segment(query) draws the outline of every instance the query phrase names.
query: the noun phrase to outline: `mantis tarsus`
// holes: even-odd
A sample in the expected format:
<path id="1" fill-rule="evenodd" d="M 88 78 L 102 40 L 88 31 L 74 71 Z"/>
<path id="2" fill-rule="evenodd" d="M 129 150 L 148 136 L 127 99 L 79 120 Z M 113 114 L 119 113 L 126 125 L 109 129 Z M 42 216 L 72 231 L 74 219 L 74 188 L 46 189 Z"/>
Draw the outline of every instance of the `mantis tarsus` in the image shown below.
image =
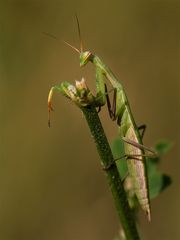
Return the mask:
<path id="1" fill-rule="evenodd" d="M 83 47 L 82 43 L 78 18 L 77 19 L 78 29 L 80 40 L 80 50 L 66 42 L 66 44 L 73 48 L 73 49 L 79 53 L 80 57 L 80 67 L 84 66 L 89 62 L 93 63 L 95 67 L 96 73 L 96 95 L 95 100 L 96 104 L 99 108 L 107 103 L 109 114 L 111 119 L 117 121 L 118 126 L 120 135 L 124 141 L 124 145 L 127 162 L 128 170 L 129 174 L 133 181 L 134 186 L 134 190 L 138 200 L 142 208 L 146 212 L 149 222 L 151 219 L 151 212 L 149 196 L 147 175 L 145 154 L 145 150 L 152 152 L 152 150 L 144 146 L 142 142 L 142 137 L 133 117 L 127 97 L 123 87 L 119 81 L 110 69 L 110 68 L 106 66 L 98 56 L 94 54 L 90 51 L 83 51 Z M 106 78 L 111 84 L 114 90 L 113 105 L 112 107 L 108 95 L 107 88 L 105 82 Z"/>

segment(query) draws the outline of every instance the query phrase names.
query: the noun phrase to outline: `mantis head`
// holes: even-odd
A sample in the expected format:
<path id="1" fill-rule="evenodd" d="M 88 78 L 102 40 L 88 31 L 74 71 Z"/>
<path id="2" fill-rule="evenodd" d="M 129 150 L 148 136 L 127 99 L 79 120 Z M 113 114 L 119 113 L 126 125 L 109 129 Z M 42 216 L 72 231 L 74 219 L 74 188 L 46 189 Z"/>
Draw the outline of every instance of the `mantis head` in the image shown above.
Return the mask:
<path id="1" fill-rule="evenodd" d="M 83 52 L 84 51 L 80 52 L 80 67 L 85 66 L 90 60 L 91 62 L 92 57 L 92 53 L 89 51 L 85 51 Z"/>

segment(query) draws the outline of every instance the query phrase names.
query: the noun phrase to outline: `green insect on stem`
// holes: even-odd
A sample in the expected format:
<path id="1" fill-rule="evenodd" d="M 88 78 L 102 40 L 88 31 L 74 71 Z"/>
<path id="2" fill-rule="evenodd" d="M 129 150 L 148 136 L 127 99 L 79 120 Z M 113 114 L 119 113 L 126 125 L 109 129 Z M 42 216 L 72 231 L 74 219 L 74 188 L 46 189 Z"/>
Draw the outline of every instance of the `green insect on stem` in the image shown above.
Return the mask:
<path id="1" fill-rule="evenodd" d="M 127 162 L 129 174 L 133 180 L 134 188 L 137 198 L 142 208 L 146 212 L 149 222 L 151 219 L 151 210 L 150 205 L 148 185 L 146 163 L 144 148 L 140 148 L 139 146 L 143 146 L 142 139 L 140 132 L 136 124 L 132 113 L 130 107 L 126 94 L 123 87 L 119 81 L 113 73 L 101 60 L 98 56 L 94 54 L 90 51 L 84 51 L 82 41 L 79 24 L 78 18 L 76 16 L 78 27 L 78 32 L 80 40 L 80 51 L 76 48 L 68 43 L 67 44 L 80 54 L 80 67 L 84 66 L 89 62 L 93 63 L 95 67 L 96 73 L 96 102 L 99 107 L 103 106 L 107 103 L 110 116 L 112 120 L 117 120 L 119 132 L 120 136 L 129 142 L 125 141 L 124 147 L 126 155 L 136 155 L 136 159 L 132 158 L 128 158 Z M 107 89 L 105 83 L 105 79 L 109 81 L 115 90 L 114 100 L 112 109 L 111 106 L 110 101 L 107 95 Z"/>
<path id="2" fill-rule="evenodd" d="M 151 215 L 149 195 L 146 165 L 145 151 L 148 148 L 143 145 L 142 140 L 144 129 L 141 136 L 140 131 L 137 126 L 133 117 L 127 97 L 123 87 L 119 81 L 113 73 L 101 60 L 98 56 L 94 54 L 90 51 L 84 51 L 83 46 L 80 29 L 79 22 L 77 16 L 76 16 L 78 27 L 78 31 L 80 42 L 80 50 L 75 47 L 69 43 L 64 41 L 65 43 L 79 53 L 80 57 L 80 67 L 84 66 L 89 62 L 93 63 L 95 67 L 96 73 L 96 96 L 90 96 L 88 102 L 90 102 L 100 109 L 107 103 L 109 113 L 110 117 L 113 121 L 117 120 L 118 127 L 120 135 L 124 141 L 125 154 L 128 156 L 133 156 L 127 158 L 127 162 L 129 174 L 133 180 L 134 188 L 137 198 L 142 208 L 146 212 L 149 222 L 151 219 Z M 51 104 L 51 100 L 53 93 L 55 89 L 59 90 L 61 93 L 65 92 L 66 87 L 61 91 L 62 87 L 57 86 L 52 88 L 49 94 L 48 103 L 48 107 L 49 119 L 48 123 L 50 127 L 50 113 L 53 109 Z M 105 82 L 106 78 L 111 84 L 114 90 L 113 106 L 112 107 L 108 96 L 108 91 Z M 67 97 L 71 98 L 74 93 L 70 87 L 68 90 Z M 75 95 L 75 103 L 83 106 L 84 103 L 82 102 Z M 136 159 L 132 157 L 136 155 Z"/>

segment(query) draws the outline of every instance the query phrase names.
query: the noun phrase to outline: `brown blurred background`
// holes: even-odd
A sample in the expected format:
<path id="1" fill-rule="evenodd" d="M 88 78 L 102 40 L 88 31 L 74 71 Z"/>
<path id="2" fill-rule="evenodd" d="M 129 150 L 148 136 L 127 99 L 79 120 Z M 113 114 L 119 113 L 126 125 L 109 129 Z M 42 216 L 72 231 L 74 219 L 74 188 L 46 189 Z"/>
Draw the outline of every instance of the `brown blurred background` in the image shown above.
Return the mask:
<path id="1" fill-rule="evenodd" d="M 148 127 L 145 136 L 145 144 L 151 146 L 158 140 L 166 137 L 175 143 L 173 150 L 162 160 L 160 168 L 165 172 L 171 175 L 173 179 L 173 185 L 156 199 L 152 201 L 152 223 L 148 224 L 144 214 L 140 213 L 140 223 L 144 239 L 158 239 L 168 240 L 180 239 L 180 200 L 179 173 L 180 169 L 178 148 L 179 128 L 179 78 L 180 50 L 179 46 L 180 36 L 180 6 L 178 1 L 172 0 L 133 0 L 129 1 L 117 0 L 108 1 L 28 0 L 1 0 L 0 7 L 0 92 L 1 129 L 0 146 L 0 240 L 53 240 L 62 239 L 111 240 L 117 232 L 119 227 L 118 220 L 104 174 L 101 168 L 96 150 L 81 112 L 57 93 L 53 100 L 55 111 L 52 115 L 52 126 L 49 130 L 47 123 L 47 97 L 50 87 L 65 80 L 73 83 L 75 79 L 86 77 L 89 86 L 93 90 L 95 85 L 94 68 L 90 63 L 85 69 L 79 69 L 79 57 L 74 51 L 62 43 L 61 38 L 79 47 L 79 42 L 77 32 L 77 27 L 74 15 L 78 13 L 85 47 L 99 55 L 121 80 L 127 92 L 136 121 L 140 124 L 146 123 Z M 106 110 L 102 110 L 101 117 L 110 141 L 116 137 L 117 130 L 115 124 L 109 120 Z M 61 41 L 53 40 L 42 34 L 43 31 L 55 34 Z"/>

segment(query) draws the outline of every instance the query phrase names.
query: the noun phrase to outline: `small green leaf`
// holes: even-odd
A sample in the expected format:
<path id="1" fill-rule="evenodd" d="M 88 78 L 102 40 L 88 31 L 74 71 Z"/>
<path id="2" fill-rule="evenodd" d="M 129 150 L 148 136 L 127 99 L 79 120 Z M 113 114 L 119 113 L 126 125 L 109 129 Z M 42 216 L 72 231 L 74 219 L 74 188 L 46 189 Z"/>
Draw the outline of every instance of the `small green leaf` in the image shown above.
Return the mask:
<path id="1" fill-rule="evenodd" d="M 112 141 L 111 147 L 113 154 L 114 157 L 117 158 L 123 156 L 125 154 L 124 149 L 124 144 L 123 140 L 119 137 L 115 139 Z"/>
<path id="2" fill-rule="evenodd" d="M 163 173 L 158 170 L 158 164 L 160 161 L 160 156 L 164 155 L 165 154 L 172 148 L 173 144 L 171 141 L 167 140 L 164 139 L 164 140 L 157 141 L 159 142 L 154 147 L 159 156 L 159 157 L 153 159 L 149 158 L 147 160 L 147 166 L 148 178 L 149 188 L 150 198 L 152 199 L 156 197 L 163 191 L 171 184 L 171 178 L 167 175 Z"/>
<path id="3" fill-rule="evenodd" d="M 124 143 L 122 139 L 118 137 L 114 140 L 113 141 L 111 145 L 111 149 L 115 160 L 116 160 L 116 164 L 120 175 L 122 180 L 123 179 L 126 177 L 128 169 L 127 168 L 127 163 L 125 158 L 121 158 L 125 155 L 124 148 Z"/>
<path id="4" fill-rule="evenodd" d="M 149 187 L 150 199 L 152 199 L 156 197 L 163 191 L 171 184 L 171 178 L 168 176 L 160 172 L 157 167 L 158 163 L 157 165 L 158 162 L 156 162 L 152 159 L 148 159 L 147 161 L 148 179 Z"/>
<path id="5" fill-rule="evenodd" d="M 165 154 L 172 148 L 173 144 L 174 143 L 168 140 L 164 139 L 162 140 L 160 140 L 157 144 L 156 142 L 155 148 L 156 152 L 160 155 L 164 155 Z"/>

